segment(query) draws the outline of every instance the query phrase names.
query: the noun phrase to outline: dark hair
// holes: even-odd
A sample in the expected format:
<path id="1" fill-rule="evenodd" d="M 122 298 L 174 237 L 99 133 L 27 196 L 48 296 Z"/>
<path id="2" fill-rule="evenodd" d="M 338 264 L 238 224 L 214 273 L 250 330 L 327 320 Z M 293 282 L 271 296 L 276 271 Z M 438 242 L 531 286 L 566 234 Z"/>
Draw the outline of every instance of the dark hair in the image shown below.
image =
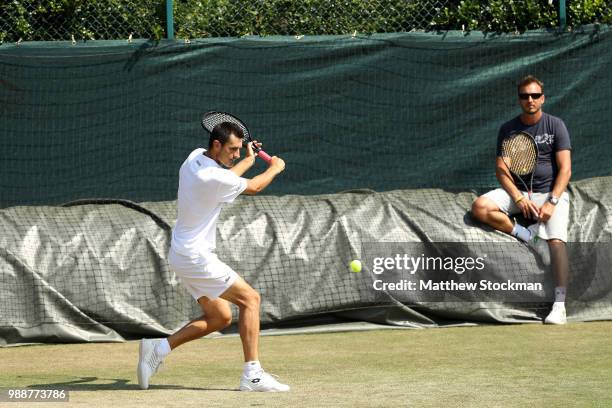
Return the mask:
<path id="1" fill-rule="evenodd" d="M 222 122 L 214 127 L 210 135 L 209 144 L 209 148 L 211 148 L 213 144 L 213 140 L 218 140 L 223 145 L 227 142 L 232 134 L 241 139 L 244 137 L 242 129 L 237 125 L 233 123 L 229 122 Z"/>
<path id="2" fill-rule="evenodd" d="M 532 83 L 534 83 L 538 84 L 541 89 L 541 92 L 544 93 L 544 86 L 543 82 L 542 82 L 534 76 L 533 75 L 530 75 L 526 76 L 518 83 L 517 90 L 520 93 L 521 88 L 528 85 Z"/>

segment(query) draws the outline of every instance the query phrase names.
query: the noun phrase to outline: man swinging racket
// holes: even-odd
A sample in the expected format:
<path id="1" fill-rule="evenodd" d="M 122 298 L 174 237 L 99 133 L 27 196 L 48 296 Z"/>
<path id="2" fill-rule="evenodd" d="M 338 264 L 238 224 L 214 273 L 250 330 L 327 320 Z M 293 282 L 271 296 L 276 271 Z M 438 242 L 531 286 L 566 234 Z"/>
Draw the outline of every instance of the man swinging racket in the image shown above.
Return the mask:
<path id="1" fill-rule="evenodd" d="M 509 234 L 524 242 L 533 243 L 538 237 L 548 241 L 552 266 L 556 280 L 555 299 L 552 309 L 544 321 L 548 324 L 566 324 L 565 300 L 569 271 L 569 263 L 566 249 L 567 233 L 569 218 L 569 194 L 565 191 L 571 176 L 570 138 L 564 122 L 560 119 L 541 111 L 545 98 L 542 82 L 532 76 L 526 76 L 518 85 L 518 97 L 522 111 L 520 115 L 502 125 L 498 137 L 496 175 L 502 187 L 487 193 L 477 198 L 472 205 L 472 213 L 476 219 L 496 229 Z M 504 146 L 506 141 L 523 132 L 530 135 L 537 145 L 535 169 L 531 179 L 533 193 L 527 191 L 522 181 L 517 177 L 513 178 L 512 170 L 504 161 Z M 509 215 L 519 213 L 537 222 L 527 229 L 511 220 Z"/>
<path id="2" fill-rule="evenodd" d="M 178 203 L 178 217 L 173 231 L 168 260 L 171 269 L 202 308 L 203 316 L 192 321 L 175 333 L 165 339 L 142 339 L 140 344 L 138 370 L 139 386 L 147 390 L 151 377 L 158 369 L 165 357 L 178 346 L 224 328 L 231 323 L 232 316 L 229 303 L 237 305 L 239 309 L 239 329 L 245 361 L 244 370 L 240 383 L 240 390 L 272 392 L 289 391 L 290 387 L 277 381 L 274 377 L 264 371 L 259 361 L 258 351 L 260 295 L 227 265 L 217 258 L 215 253 L 216 225 L 223 204 L 232 202 L 241 193 L 253 195 L 263 190 L 285 169 L 285 163 L 281 158 L 268 156 L 269 166 L 266 171 L 251 179 L 241 177 L 255 162 L 255 151 L 260 152 L 260 143 L 250 141 L 246 147 L 246 158 L 234 164 L 240 157 L 240 150 L 248 129 L 240 122 L 224 121 L 215 125 L 211 130 L 208 149 L 198 148 L 191 153 L 181 166 L 179 174 Z"/>

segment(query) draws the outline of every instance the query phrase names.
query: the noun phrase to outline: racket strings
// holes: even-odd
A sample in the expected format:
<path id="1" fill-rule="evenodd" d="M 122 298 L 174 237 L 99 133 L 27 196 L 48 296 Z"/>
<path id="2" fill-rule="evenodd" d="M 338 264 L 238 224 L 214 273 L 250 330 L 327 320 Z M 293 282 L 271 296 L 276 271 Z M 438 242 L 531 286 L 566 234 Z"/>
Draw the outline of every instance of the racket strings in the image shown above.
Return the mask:
<path id="1" fill-rule="evenodd" d="M 202 121 L 202 125 L 208 132 L 212 132 L 214 127 L 222 123 L 227 122 L 232 123 L 236 125 L 242 130 L 244 137 L 243 139 L 246 141 L 250 141 L 250 134 L 248 130 L 244 124 L 238 119 L 228 114 L 221 112 L 210 112 L 205 115 Z"/>
<path id="2" fill-rule="evenodd" d="M 506 164 L 509 168 L 511 172 L 519 176 L 523 176 L 532 173 L 535 169 L 537 161 L 537 148 L 534 141 L 529 136 L 522 134 L 505 140 L 502 142 L 502 156 Z"/>

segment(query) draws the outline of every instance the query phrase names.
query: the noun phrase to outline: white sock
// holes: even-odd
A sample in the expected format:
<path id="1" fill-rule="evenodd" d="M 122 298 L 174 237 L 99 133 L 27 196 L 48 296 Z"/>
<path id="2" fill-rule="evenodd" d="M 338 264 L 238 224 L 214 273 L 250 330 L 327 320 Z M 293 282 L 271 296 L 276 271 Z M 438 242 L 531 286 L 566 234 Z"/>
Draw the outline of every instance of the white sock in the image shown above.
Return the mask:
<path id="1" fill-rule="evenodd" d="M 555 290 L 555 303 L 559 303 L 563 304 L 565 302 L 566 294 L 566 288 L 564 287 L 556 287 Z"/>
<path id="2" fill-rule="evenodd" d="M 531 238 L 531 233 L 528 229 L 517 223 L 515 223 L 514 227 L 511 233 L 511 235 L 525 242 L 528 242 Z"/>
<path id="3" fill-rule="evenodd" d="M 248 378 L 252 377 L 253 375 L 257 374 L 263 370 L 259 361 L 249 361 L 245 363 L 243 375 Z"/>
<path id="4" fill-rule="evenodd" d="M 164 358 L 171 352 L 171 349 L 169 343 L 167 339 L 163 339 L 155 345 L 155 350 L 154 348 L 155 353 L 163 359 Z"/>

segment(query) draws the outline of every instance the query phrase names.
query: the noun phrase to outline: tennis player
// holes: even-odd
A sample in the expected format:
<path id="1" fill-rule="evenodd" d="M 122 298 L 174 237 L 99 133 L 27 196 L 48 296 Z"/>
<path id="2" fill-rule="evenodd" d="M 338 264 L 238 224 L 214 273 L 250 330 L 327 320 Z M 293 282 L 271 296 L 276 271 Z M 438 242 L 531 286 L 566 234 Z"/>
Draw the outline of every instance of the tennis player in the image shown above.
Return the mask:
<path id="1" fill-rule="evenodd" d="M 543 322 L 550 324 L 566 324 L 565 300 L 569 271 L 569 264 L 566 248 L 570 201 L 566 189 L 571 176 L 570 138 L 563 120 L 541 111 L 545 100 L 543 83 L 533 76 L 527 76 L 518 83 L 518 100 L 522 111 L 520 115 L 503 124 L 499 131 L 497 145 L 496 176 L 502 187 L 491 191 L 477 198 L 472 205 L 472 214 L 478 220 L 500 231 L 510 234 L 520 240 L 532 244 L 539 239 L 547 240 L 550 258 L 556 281 L 555 298 L 551 311 Z M 531 201 L 520 180 L 515 180 L 501 158 L 501 146 L 502 140 L 520 131 L 524 131 L 534 136 L 539 152 L 538 160 L 533 179 L 533 192 Z M 509 216 L 522 213 L 524 217 L 539 222 L 527 228 L 511 220 Z"/>
<path id="2" fill-rule="evenodd" d="M 151 377 L 158 369 L 165 357 L 178 346 L 224 328 L 231 323 L 232 316 L 229 303 L 237 305 L 239 309 L 239 329 L 245 361 L 240 387 L 241 391 L 289 391 L 290 387 L 277 381 L 274 377 L 264 371 L 259 361 L 258 351 L 260 295 L 234 271 L 214 254 L 216 243 L 216 225 L 223 204 L 232 202 L 241 193 L 253 195 L 265 189 L 286 166 L 280 157 L 273 157 L 266 171 L 251 179 L 240 177 L 256 162 L 251 142 L 246 148 L 246 157 L 239 162 L 243 134 L 241 129 L 233 123 L 224 122 L 214 127 L 211 133 L 208 149 L 198 148 L 190 154 L 180 168 L 178 195 L 178 216 L 173 232 L 168 259 L 171 269 L 202 308 L 203 316 L 190 322 L 174 334 L 165 339 L 142 339 L 140 344 L 138 370 L 139 386 L 147 390 Z"/>

